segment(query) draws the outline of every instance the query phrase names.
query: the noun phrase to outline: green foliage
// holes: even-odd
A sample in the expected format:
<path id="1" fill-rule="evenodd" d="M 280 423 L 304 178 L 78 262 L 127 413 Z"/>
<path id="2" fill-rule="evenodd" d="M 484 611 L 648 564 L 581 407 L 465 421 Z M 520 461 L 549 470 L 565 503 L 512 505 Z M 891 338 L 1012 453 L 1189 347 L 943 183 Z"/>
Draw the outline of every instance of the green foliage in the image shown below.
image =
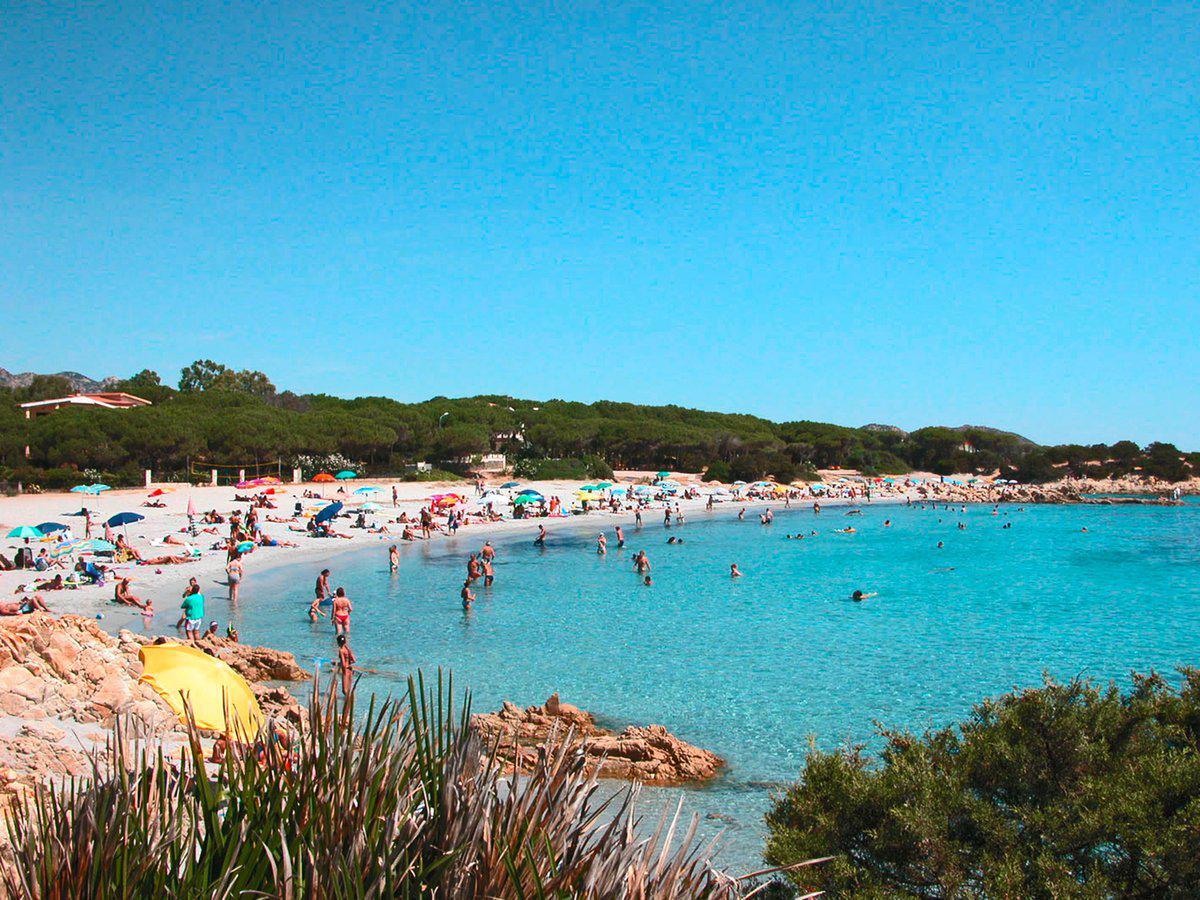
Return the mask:
<path id="1" fill-rule="evenodd" d="M 780 866 L 820 853 L 834 854 L 834 862 L 793 874 L 793 880 L 805 890 L 827 890 L 832 896 L 949 898 L 1195 897 L 1200 889 L 1200 672 L 1186 669 L 1178 691 L 1157 675 L 1137 677 L 1129 694 L 1081 681 L 1054 683 L 981 703 L 963 725 L 917 736 L 885 730 L 886 746 L 878 763 L 858 748 L 829 753 L 811 750 L 801 781 L 777 799 L 767 818 L 770 834 L 765 857 Z"/>
<path id="2" fill-rule="evenodd" d="M 362 462 L 366 473 L 399 473 L 410 462 L 426 461 L 447 469 L 466 465 L 463 459 L 495 450 L 521 461 L 520 477 L 608 478 L 615 469 L 703 471 L 722 481 L 811 478 L 817 468 L 846 467 L 872 474 L 902 474 L 917 468 L 944 474 L 1003 471 L 1025 482 L 1042 482 L 1067 474 L 1152 476 L 1174 480 L 1200 471 L 1200 458 L 1180 453 L 1172 444 L 1152 444 L 1143 451 L 1128 440 L 1112 445 L 1040 447 L 1014 434 L 977 426 L 924 428 L 908 434 L 885 426 L 849 427 L 806 421 L 775 423 L 753 416 L 611 402 L 532 401 L 494 395 L 452 399 L 439 397 L 411 405 L 380 397 L 339 398 L 278 392 L 266 375 L 202 359 L 182 370 L 179 392 L 163 385 L 157 374 L 144 369 L 116 387 L 152 401 L 153 406 L 120 411 L 67 409 L 26 422 L 16 406 L 32 393 L 66 393 L 53 377 L 19 391 L 0 389 L 0 466 L 28 465 L 38 469 L 75 466 L 120 473 L 186 471 L 189 460 L 233 464 L 336 454 Z"/>
<path id="3" fill-rule="evenodd" d="M 527 459 L 518 460 L 513 467 L 514 478 L 530 480 L 582 480 L 590 477 L 585 462 L 581 459 L 572 458 L 560 459 Z"/>
<path id="4" fill-rule="evenodd" d="M 12 897 L 207 897 L 353 898 L 374 897 L 605 898 L 610 897 L 721 898 L 738 896 L 734 881 L 714 870 L 692 833 L 640 837 L 633 827 L 633 790 L 625 790 L 608 803 L 596 801 L 597 781 L 583 774 L 584 757 L 561 746 L 548 746 L 531 774 L 512 782 L 470 728 L 466 703 L 458 713 L 453 692 L 439 677 L 436 689 L 410 680 L 405 702 L 373 704 L 356 728 L 331 700 L 310 703 L 310 727 L 303 732 L 290 765 L 260 764 L 255 753 L 231 753 L 212 777 L 197 750 L 183 760 L 181 770 L 161 755 L 136 754 L 119 738 L 88 780 L 75 778 L 64 788 L 42 787 L 6 818 L 15 853 L 2 876 Z"/>
<path id="5" fill-rule="evenodd" d="M 404 471 L 401 476 L 402 481 L 415 482 L 440 482 L 461 480 L 461 475 L 443 469 L 434 468 L 423 471 L 413 469 Z"/>

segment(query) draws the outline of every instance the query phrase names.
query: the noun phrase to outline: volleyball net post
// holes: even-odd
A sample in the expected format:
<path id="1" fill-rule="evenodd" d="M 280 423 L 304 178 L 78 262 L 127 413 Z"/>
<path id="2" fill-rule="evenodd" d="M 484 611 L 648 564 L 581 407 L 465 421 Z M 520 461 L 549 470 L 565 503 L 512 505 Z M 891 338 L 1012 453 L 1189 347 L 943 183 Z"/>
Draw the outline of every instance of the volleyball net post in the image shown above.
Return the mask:
<path id="1" fill-rule="evenodd" d="M 282 459 L 245 463 L 228 463 L 222 464 L 203 461 L 193 461 L 190 465 L 190 477 L 193 483 L 206 482 L 212 486 L 233 485 L 259 477 L 274 476 L 282 480 Z"/>

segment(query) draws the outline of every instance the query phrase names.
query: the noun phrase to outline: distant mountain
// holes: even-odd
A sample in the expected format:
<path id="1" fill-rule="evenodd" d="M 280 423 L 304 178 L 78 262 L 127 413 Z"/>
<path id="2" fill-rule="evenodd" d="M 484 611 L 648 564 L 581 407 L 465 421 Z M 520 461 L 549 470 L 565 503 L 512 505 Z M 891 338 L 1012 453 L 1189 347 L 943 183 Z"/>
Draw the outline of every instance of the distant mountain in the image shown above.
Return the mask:
<path id="1" fill-rule="evenodd" d="M 71 385 L 73 391 L 83 393 L 102 391 L 118 380 L 112 376 L 99 381 L 77 372 L 63 371 L 51 375 L 66 379 Z M 21 373 L 12 373 L 0 367 L 0 387 L 10 388 L 23 388 L 29 386 L 38 373 L 27 372 Z"/>

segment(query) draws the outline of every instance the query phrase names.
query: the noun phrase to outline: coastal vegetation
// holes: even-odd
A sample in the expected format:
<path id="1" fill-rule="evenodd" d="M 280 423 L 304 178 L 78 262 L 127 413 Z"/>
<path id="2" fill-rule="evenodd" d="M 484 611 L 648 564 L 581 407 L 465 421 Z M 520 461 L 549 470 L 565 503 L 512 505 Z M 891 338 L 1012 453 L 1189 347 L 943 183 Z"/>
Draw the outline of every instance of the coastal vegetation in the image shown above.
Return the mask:
<path id="1" fill-rule="evenodd" d="M 803 890 L 826 890 L 831 896 L 882 897 L 1195 897 L 1200 886 L 1200 670 L 1186 669 L 1178 690 L 1156 675 L 1136 677 L 1129 693 L 1074 679 L 980 703 L 962 725 L 918 735 L 885 730 L 886 745 L 878 761 L 860 748 L 810 753 L 802 779 L 777 798 L 767 820 L 770 831 L 766 858 L 783 866 L 817 852 L 835 857 L 825 866 L 795 871 L 791 877 Z"/>
<path id="2" fill-rule="evenodd" d="M 514 782 L 470 726 L 467 704 L 456 710 L 453 688 L 439 677 L 436 687 L 410 680 L 406 699 L 373 703 L 352 727 L 351 712 L 313 693 L 307 726 L 290 746 L 275 738 L 256 751 L 229 753 L 214 773 L 202 756 L 193 730 L 193 750 L 177 765 L 160 753 L 138 752 L 119 734 L 91 776 L 62 789 L 44 786 L 22 799 L 7 821 L 13 852 L 3 875 L 9 896 L 18 897 L 450 897 L 524 898 L 577 897 L 725 898 L 742 895 L 737 881 L 712 868 L 709 849 L 667 821 L 657 831 L 635 828 L 632 788 L 600 802 L 595 779 L 584 774 L 584 757 L 564 744 L 547 744 L 529 773 Z"/>
<path id="3" fill-rule="evenodd" d="M 55 376 L 37 376 L 24 386 L 0 388 L 0 478 L 59 489 L 78 483 L 78 470 L 93 469 L 111 484 L 139 483 L 142 469 L 152 468 L 160 478 L 189 478 L 193 465 L 255 464 L 278 460 L 289 469 L 303 459 L 339 455 L 367 473 L 421 477 L 412 466 L 419 461 L 462 474 L 481 453 L 504 452 L 520 478 L 607 478 L 614 468 L 707 472 L 709 480 L 814 479 L 818 468 L 853 468 L 871 475 L 926 471 L 944 474 L 999 472 L 1023 482 L 1040 483 L 1070 475 L 1099 477 L 1132 475 L 1176 481 L 1200 472 L 1200 456 L 1165 443 L 1040 446 L 1016 434 L 985 427 L 930 427 L 908 432 L 890 426 L 870 425 L 859 428 L 807 421 L 776 423 L 756 416 L 603 401 L 592 403 L 485 396 L 403 403 L 385 397 L 340 398 L 278 390 L 267 375 L 200 359 L 183 370 L 175 388 L 148 369 L 104 387 L 150 399 L 152 406 L 120 411 L 74 408 L 26 421 L 18 404 L 72 393 L 69 381 Z"/>

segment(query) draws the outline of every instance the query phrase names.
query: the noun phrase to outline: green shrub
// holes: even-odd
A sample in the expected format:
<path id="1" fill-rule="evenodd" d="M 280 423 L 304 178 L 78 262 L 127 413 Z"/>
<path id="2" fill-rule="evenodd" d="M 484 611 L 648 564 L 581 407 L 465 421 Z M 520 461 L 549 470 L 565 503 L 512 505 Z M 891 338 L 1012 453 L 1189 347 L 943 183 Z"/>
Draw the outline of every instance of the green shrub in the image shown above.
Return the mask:
<path id="1" fill-rule="evenodd" d="M 463 481 L 465 476 L 437 468 L 434 468 L 426 471 L 406 470 L 399 475 L 400 479 L 407 482 L 430 482 Z"/>
<path id="2" fill-rule="evenodd" d="M 711 463 L 706 467 L 702 480 L 706 482 L 712 482 L 729 483 L 732 479 L 730 467 L 728 463 L 722 460 L 718 460 Z"/>
<path id="3" fill-rule="evenodd" d="M 590 477 L 586 463 L 582 459 L 574 458 L 550 459 L 519 459 L 513 467 L 514 478 L 529 480 L 584 480 Z"/>
<path id="4" fill-rule="evenodd" d="M 831 896 L 953 898 L 1196 897 L 1200 889 L 1200 671 L 1186 669 L 1181 690 L 1172 689 L 1160 676 L 1135 677 L 1129 694 L 1076 679 L 981 702 L 963 724 L 919 736 L 885 730 L 886 745 L 878 761 L 856 748 L 830 753 L 811 750 L 801 781 L 777 798 L 768 816 L 767 860 L 781 866 L 825 851 L 835 856 L 828 865 L 791 874 L 803 890 L 826 890 Z"/>

